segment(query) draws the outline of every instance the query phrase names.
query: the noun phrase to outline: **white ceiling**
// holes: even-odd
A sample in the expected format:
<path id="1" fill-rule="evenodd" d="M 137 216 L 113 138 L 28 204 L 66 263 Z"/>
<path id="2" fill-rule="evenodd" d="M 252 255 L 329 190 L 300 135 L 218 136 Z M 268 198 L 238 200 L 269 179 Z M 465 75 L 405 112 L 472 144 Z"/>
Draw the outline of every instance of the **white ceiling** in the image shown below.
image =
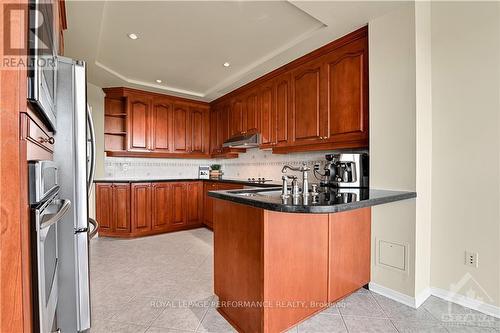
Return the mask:
<path id="1" fill-rule="evenodd" d="M 212 100 L 365 24 L 375 17 L 382 15 L 402 5 L 396 2 L 270 1 L 174 1 L 67 1 L 68 29 L 65 33 L 65 56 L 86 60 L 88 64 L 88 80 L 101 87 L 127 86 L 208 101 Z M 127 37 L 128 32 L 139 34 L 139 39 L 133 41 Z M 232 65 L 227 68 L 221 65 L 227 61 Z M 161 84 L 155 83 L 156 78 L 163 80 Z"/>

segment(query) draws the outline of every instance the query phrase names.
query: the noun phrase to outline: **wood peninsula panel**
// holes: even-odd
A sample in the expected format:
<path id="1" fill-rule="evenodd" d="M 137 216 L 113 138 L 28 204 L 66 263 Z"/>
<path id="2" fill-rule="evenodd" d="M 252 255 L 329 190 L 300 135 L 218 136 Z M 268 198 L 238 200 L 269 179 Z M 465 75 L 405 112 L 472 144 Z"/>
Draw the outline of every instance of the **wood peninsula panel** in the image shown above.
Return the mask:
<path id="1" fill-rule="evenodd" d="M 263 300 L 264 290 L 263 278 L 264 274 L 263 257 L 263 248 L 264 244 L 263 233 L 263 210 L 246 205 L 235 204 L 224 200 L 214 199 L 214 252 L 214 289 L 221 302 L 240 301 L 258 302 Z M 264 313 L 262 307 L 245 307 L 230 306 L 218 308 L 220 312 L 233 324 L 237 325 L 240 332 L 264 332 L 263 319 Z"/>
<path id="2" fill-rule="evenodd" d="M 330 245 L 329 256 L 328 302 L 333 302 L 351 293 L 370 282 L 371 230 L 371 207 L 332 214 L 329 214 L 329 243 Z"/>
<path id="3" fill-rule="evenodd" d="M 370 276 L 370 208 L 366 208 L 333 214 L 302 214 L 277 212 L 265 210 L 224 200 L 214 199 L 213 211 L 214 221 L 214 280 L 215 292 L 221 302 L 218 311 L 240 332 L 260 332 L 269 333 L 282 332 L 317 313 L 329 305 L 329 301 L 337 301 L 368 283 Z"/>
<path id="4" fill-rule="evenodd" d="M 282 332 L 304 319 L 323 309 L 327 303 L 328 259 L 328 214 L 306 214 L 284 213 L 265 210 L 264 215 L 264 300 L 270 304 L 276 305 L 264 309 L 266 321 L 264 332 Z M 281 307 L 277 304 L 293 304 L 297 307 L 291 306 Z"/>

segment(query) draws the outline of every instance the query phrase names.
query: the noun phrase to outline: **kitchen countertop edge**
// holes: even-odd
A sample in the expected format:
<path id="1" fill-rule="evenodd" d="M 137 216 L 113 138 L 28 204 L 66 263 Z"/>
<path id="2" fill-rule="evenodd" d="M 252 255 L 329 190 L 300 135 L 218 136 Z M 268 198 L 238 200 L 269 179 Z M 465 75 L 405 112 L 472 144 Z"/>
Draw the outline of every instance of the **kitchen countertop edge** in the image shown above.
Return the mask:
<path id="1" fill-rule="evenodd" d="M 232 191 L 212 191 L 208 192 L 209 196 L 214 198 L 251 206 L 267 210 L 288 213 L 335 213 L 384 204 L 418 197 L 416 192 L 413 192 L 370 189 L 376 191 L 387 191 L 387 195 L 381 197 L 348 203 L 341 204 L 310 206 L 312 205 L 297 205 L 297 206 L 281 204 L 272 202 L 267 202 L 249 199 L 248 197 L 238 196 L 230 193 Z"/>

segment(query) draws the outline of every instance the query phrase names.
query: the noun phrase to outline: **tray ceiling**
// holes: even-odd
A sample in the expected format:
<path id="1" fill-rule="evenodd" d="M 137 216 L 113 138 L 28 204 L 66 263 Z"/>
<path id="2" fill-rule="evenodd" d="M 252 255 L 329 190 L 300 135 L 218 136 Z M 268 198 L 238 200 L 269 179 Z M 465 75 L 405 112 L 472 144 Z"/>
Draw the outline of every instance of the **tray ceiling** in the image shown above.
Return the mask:
<path id="1" fill-rule="evenodd" d="M 394 3 L 374 5 L 369 3 L 306 2 L 264 1 L 251 2 L 243 1 L 200 1 L 67 1 L 68 29 L 65 33 L 65 56 L 86 60 L 88 64 L 88 81 L 101 87 L 126 86 L 210 101 L 265 73 L 282 65 L 366 23 L 369 18 L 394 7 Z M 135 40 L 129 38 L 128 33 L 136 33 L 139 38 Z M 230 63 L 229 67 L 222 66 L 226 62 Z M 344 16 L 345 11 L 349 13 L 349 17 Z"/>

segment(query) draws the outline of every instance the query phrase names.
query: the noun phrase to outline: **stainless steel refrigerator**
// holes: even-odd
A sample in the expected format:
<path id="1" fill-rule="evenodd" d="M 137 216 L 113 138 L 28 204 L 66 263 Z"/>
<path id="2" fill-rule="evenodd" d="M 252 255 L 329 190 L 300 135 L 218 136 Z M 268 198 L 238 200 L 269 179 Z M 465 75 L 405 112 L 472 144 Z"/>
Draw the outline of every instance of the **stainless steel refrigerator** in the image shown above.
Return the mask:
<path id="1" fill-rule="evenodd" d="M 59 265 L 58 294 L 58 301 L 56 310 L 57 326 L 61 332 L 84 332 L 90 328 L 89 241 L 93 227 L 88 215 L 88 198 L 93 181 L 95 158 L 95 142 L 92 121 L 87 103 L 86 88 L 86 63 L 59 56 L 58 61 L 56 104 L 57 116 L 57 131 L 55 139 L 54 160 L 58 167 L 60 187 L 60 196 L 69 199 L 72 203 L 71 209 L 59 225 L 58 234 Z"/>

